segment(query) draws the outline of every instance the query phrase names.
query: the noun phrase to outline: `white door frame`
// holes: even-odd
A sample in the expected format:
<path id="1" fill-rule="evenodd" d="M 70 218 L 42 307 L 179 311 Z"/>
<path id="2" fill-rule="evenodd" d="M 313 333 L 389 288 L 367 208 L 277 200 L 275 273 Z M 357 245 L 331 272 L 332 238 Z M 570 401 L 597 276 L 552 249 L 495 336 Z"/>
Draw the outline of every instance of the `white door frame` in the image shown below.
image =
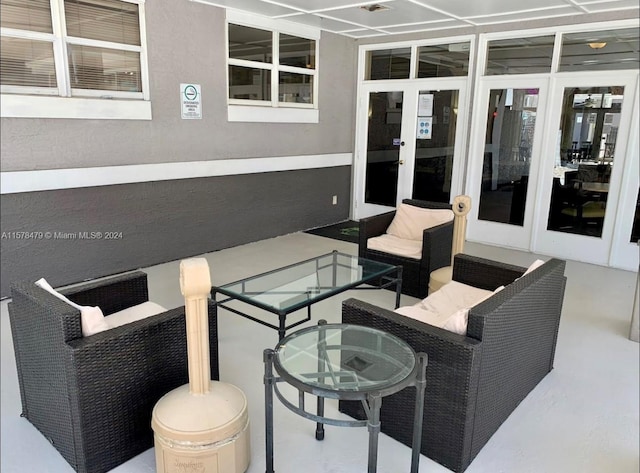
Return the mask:
<path id="1" fill-rule="evenodd" d="M 418 95 L 420 91 L 431 90 L 458 90 L 458 112 L 452 111 L 452 115 L 456 115 L 456 131 L 451 186 L 451 199 L 463 190 L 463 159 L 466 148 L 465 125 L 468 119 L 468 95 L 469 81 L 468 77 L 445 77 L 437 78 L 406 80 L 390 80 L 368 81 L 360 84 L 356 120 L 356 132 L 354 166 L 354 183 L 353 216 L 357 219 L 386 212 L 393 209 L 393 207 L 364 203 L 366 175 L 368 126 L 369 94 L 377 92 L 389 92 L 394 91 L 403 92 L 402 122 L 400 139 L 406 144 L 400 147 L 400 159 L 405 163 L 398 168 L 398 192 L 396 205 L 406 198 L 411 198 L 415 166 L 416 136 L 417 129 L 416 124 L 418 108 Z"/>
<path id="2" fill-rule="evenodd" d="M 614 238 L 614 229 L 623 182 L 623 175 L 626 168 L 630 130 L 634 107 L 638 76 L 637 71 L 615 71 L 586 73 L 581 75 L 571 74 L 557 74 L 552 81 L 549 100 L 549 107 L 544 135 L 546 136 L 538 183 L 538 191 L 535 195 L 537 208 L 533 242 L 531 249 L 536 252 L 601 265 L 609 264 Z M 610 190 L 607 197 L 607 205 L 601 238 L 546 230 L 550 206 L 553 177 L 554 160 L 556 155 L 557 137 L 561 119 L 564 89 L 572 87 L 596 87 L 599 86 L 624 86 L 624 94 L 614 160 L 610 182 Z"/>
<path id="3" fill-rule="evenodd" d="M 640 155 L 639 124 L 640 106 L 639 102 L 640 92 L 640 74 L 636 83 L 632 120 L 630 127 L 631 136 L 627 151 L 625 168 L 622 180 L 622 188 L 619 203 L 619 208 L 614 229 L 613 244 L 609 262 L 610 266 L 638 272 L 640 263 L 640 251 L 636 242 L 631 242 L 630 237 L 634 221 L 635 211 L 640 183 Z"/>
<path id="4" fill-rule="evenodd" d="M 543 143 L 549 80 L 548 75 L 537 75 L 489 76 L 481 78 L 476 89 L 474 111 L 471 128 L 472 132 L 468 165 L 467 192 L 472 198 L 471 210 L 468 215 L 467 240 L 524 250 L 529 250 L 534 219 L 536 187 Z M 481 191 L 490 91 L 496 89 L 531 89 L 538 88 L 538 105 L 536 111 L 536 120 L 529 172 L 527 195 L 522 226 L 478 219 L 480 197 Z"/>

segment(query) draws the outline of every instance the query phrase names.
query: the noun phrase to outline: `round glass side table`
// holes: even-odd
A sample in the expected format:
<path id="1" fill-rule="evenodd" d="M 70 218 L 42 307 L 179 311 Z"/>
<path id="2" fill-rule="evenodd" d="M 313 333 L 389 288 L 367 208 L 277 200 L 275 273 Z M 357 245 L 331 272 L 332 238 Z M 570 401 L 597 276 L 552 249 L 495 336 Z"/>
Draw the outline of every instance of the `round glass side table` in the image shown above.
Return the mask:
<path id="1" fill-rule="evenodd" d="M 299 415 L 316 422 L 316 438 L 321 441 L 324 437 L 324 424 L 340 426 L 367 426 L 369 434 L 368 473 L 375 473 L 377 468 L 378 437 L 380 430 L 380 410 L 382 398 L 400 391 L 409 386 L 416 386 L 416 395 L 412 445 L 411 473 L 418 473 L 426 376 L 427 355 L 423 353 L 416 354 L 406 342 L 384 331 L 362 326 L 346 324 L 328 324 L 322 319 L 318 325 L 297 331 L 282 339 L 275 348 L 264 350 L 265 383 L 266 473 L 273 473 L 273 393 L 289 409 Z M 324 417 L 324 399 L 359 400 L 364 404 L 367 420 L 346 420 Z M 277 386 L 278 382 L 284 382 L 296 388 L 299 392 L 297 405 L 285 398 Z M 317 397 L 316 413 L 309 412 L 305 406 L 305 393 Z"/>

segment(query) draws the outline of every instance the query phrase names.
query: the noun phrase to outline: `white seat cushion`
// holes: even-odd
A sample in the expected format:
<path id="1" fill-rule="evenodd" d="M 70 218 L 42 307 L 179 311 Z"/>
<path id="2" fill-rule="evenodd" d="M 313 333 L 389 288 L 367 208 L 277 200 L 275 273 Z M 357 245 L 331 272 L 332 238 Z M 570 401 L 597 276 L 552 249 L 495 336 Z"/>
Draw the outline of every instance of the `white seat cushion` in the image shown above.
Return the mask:
<path id="1" fill-rule="evenodd" d="M 397 308 L 395 312 L 405 316 L 410 317 L 433 326 L 441 328 L 460 334 L 466 334 L 469 308 L 474 306 L 491 296 L 494 292 L 481 289 L 454 281 L 451 281 L 421 301 L 412 306 Z M 503 288 L 499 287 L 495 292 Z"/>
<path id="2" fill-rule="evenodd" d="M 418 207 L 403 203 L 398 206 L 394 217 L 386 232 L 399 238 L 422 241 L 424 230 L 430 228 L 452 221 L 454 217 L 453 211 L 449 209 L 431 209 Z"/>
<path id="3" fill-rule="evenodd" d="M 104 318 L 109 328 L 112 328 L 120 326 L 155 315 L 165 312 L 167 309 L 154 302 L 148 301 L 143 303 L 114 313 Z"/>
<path id="4" fill-rule="evenodd" d="M 422 241 L 400 238 L 396 236 L 388 234 L 384 234 L 379 236 L 371 238 L 367 240 L 367 248 L 370 249 L 420 260 L 422 256 Z"/>

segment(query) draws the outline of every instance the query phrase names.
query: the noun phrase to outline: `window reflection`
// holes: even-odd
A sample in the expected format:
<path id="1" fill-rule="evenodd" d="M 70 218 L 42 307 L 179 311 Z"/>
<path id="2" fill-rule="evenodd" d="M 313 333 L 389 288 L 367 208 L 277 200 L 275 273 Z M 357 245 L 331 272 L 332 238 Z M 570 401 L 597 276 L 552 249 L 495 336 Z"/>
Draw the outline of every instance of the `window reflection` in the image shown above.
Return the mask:
<path id="1" fill-rule="evenodd" d="M 431 102 L 432 107 L 419 107 L 418 114 L 418 130 L 416 142 L 414 180 L 412 197 L 416 199 L 441 202 L 450 202 L 450 197 L 458 105 L 458 90 L 441 90 L 439 91 L 420 91 L 420 96 Z M 420 129 L 423 122 L 427 128 Z"/>
<path id="2" fill-rule="evenodd" d="M 606 209 L 610 178 L 613 164 L 623 98 L 623 87 L 593 87 L 589 88 L 565 88 L 558 146 L 556 152 L 550 210 L 547 229 L 550 230 L 596 237 L 601 237 Z"/>
<path id="3" fill-rule="evenodd" d="M 481 192 L 479 206 L 479 219 L 522 226 L 527 193 L 528 181 L 538 102 L 538 89 L 501 89 L 490 91 Z"/>

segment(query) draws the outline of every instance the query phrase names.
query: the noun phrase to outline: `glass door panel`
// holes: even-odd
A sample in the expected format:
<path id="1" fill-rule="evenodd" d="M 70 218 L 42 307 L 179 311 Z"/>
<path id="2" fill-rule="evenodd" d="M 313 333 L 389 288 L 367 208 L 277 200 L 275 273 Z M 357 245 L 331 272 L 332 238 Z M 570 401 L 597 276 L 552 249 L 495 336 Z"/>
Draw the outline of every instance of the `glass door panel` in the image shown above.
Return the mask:
<path id="1" fill-rule="evenodd" d="M 603 225 L 606 212 L 610 181 L 615 159 L 617 139 L 625 87 L 566 87 L 563 91 L 563 101 L 559 135 L 559 145 L 554 166 L 551 200 L 547 224 L 547 230 L 576 234 L 600 238 L 603 233 Z"/>
<path id="2" fill-rule="evenodd" d="M 441 202 L 450 202 L 451 183 L 453 167 L 459 94 L 458 90 L 448 90 L 428 91 L 420 90 L 418 97 L 418 110 L 416 128 L 415 153 L 415 161 L 412 197 L 417 199 Z"/>
<path id="3" fill-rule="evenodd" d="M 490 89 L 487 116 L 487 122 L 478 212 L 478 220 L 523 226 L 535 128 L 537 113 L 539 92 L 538 88 Z"/>
<path id="4" fill-rule="evenodd" d="M 390 92 L 369 92 L 368 126 L 366 148 L 365 192 L 364 199 L 365 203 L 394 207 L 396 206 L 398 188 L 398 170 L 400 162 L 401 133 L 402 129 L 403 91 L 392 91 Z"/>

